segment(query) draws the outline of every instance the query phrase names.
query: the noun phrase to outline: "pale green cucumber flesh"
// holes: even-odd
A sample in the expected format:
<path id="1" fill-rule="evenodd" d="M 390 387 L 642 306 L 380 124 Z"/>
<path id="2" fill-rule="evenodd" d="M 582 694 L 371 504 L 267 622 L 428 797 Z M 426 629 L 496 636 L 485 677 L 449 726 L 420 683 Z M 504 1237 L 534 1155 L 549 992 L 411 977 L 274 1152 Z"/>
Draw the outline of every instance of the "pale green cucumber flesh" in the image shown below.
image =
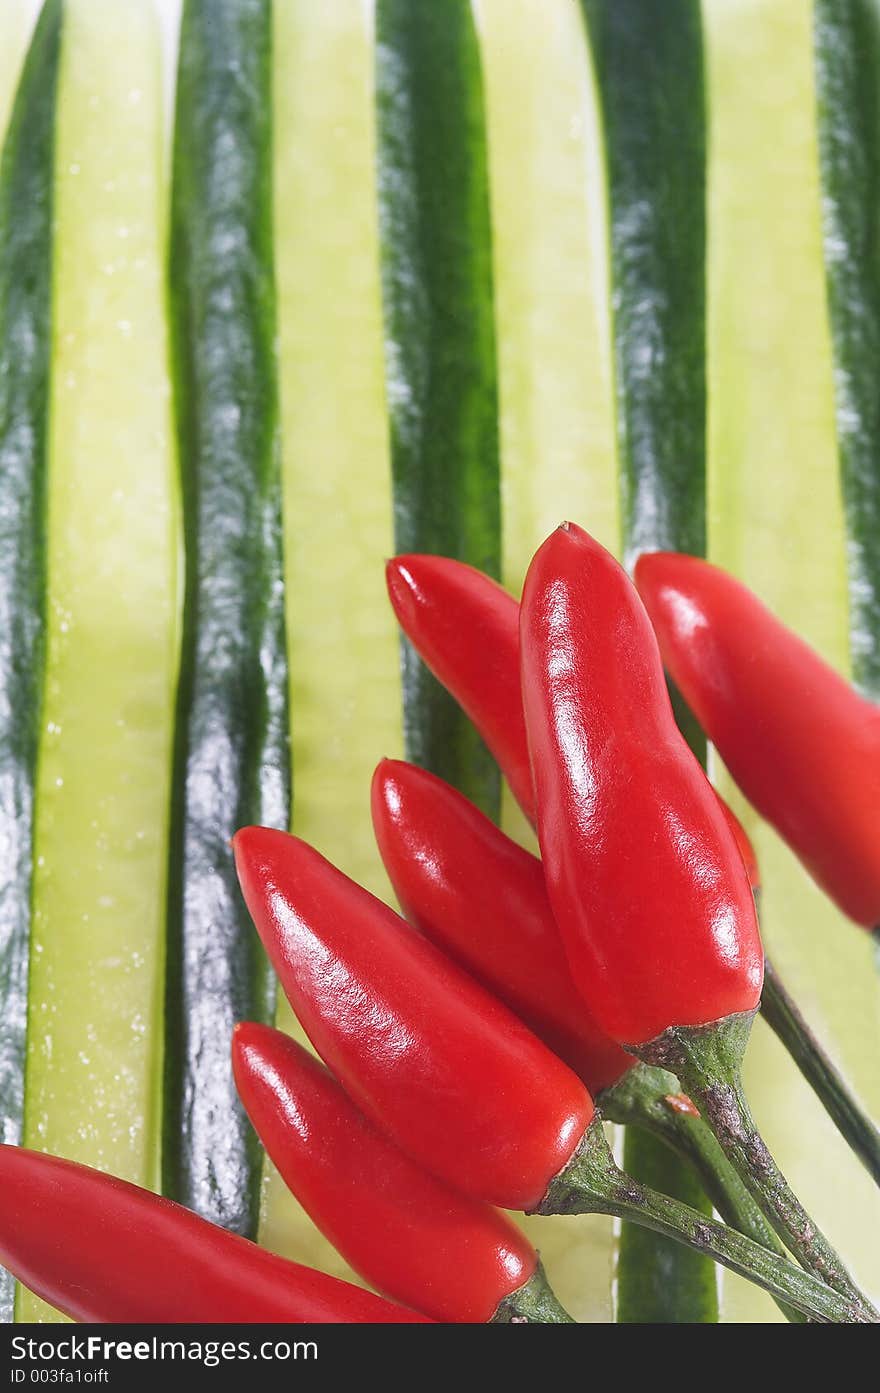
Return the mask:
<path id="1" fill-rule="evenodd" d="M 25 1144 L 91 1164 L 141 1184 L 156 1184 L 158 1153 L 156 1104 L 170 747 L 175 656 L 176 503 L 173 485 L 167 331 L 163 300 L 166 213 L 160 52 L 154 17 L 146 0 L 97 5 L 91 0 L 65 0 L 57 106 L 47 553 L 48 569 L 46 678 L 38 777 L 25 1117 Z M 17 1311 L 21 1319 L 52 1319 L 49 1308 L 21 1290 Z"/>
<path id="2" fill-rule="evenodd" d="M 517 595 L 531 556 L 550 531 L 565 518 L 577 519 L 613 551 L 619 547 L 618 497 L 609 315 L 605 183 L 601 168 L 601 136 L 595 87 L 578 0 L 523 0 L 512 7 L 508 0 L 480 0 L 480 22 L 488 115 L 501 411 L 504 583 Z M 611 1320 L 616 1238 L 612 1220 L 598 1216 L 520 1219 L 539 1250 L 558 1297 L 572 1314 L 584 1321 Z M 506 789 L 502 825 L 534 850 L 534 837 Z"/>
<path id="3" fill-rule="evenodd" d="M 391 893 L 373 838 L 369 801 L 370 778 L 377 761 L 403 755 L 397 625 L 387 597 L 382 562 L 394 549 L 388 430 L 385 402 L 375 174 L 372 37 L 360 0 L 340 0 L 317 8 L 311 0 L 291 0 L 274 8 L 274 190 L 284 494 L 286 605 L 291 680 L 292 746 L 296 783 L 293 829 L 354 879 L 385 899 Z M 352 1281 L 359 1281 L 269 1166 L 260 1237 L 268 1247 Z M 282 1029 L 304 1038 L 285 1000 L 277 1018 Z"/>

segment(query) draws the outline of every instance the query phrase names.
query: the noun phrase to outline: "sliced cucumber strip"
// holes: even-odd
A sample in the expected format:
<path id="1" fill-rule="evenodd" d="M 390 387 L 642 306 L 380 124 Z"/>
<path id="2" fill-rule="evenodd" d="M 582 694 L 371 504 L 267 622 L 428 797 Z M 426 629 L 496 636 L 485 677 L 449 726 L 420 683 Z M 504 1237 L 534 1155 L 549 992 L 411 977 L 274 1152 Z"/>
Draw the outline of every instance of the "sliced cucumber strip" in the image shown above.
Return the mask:
<path id="1" fill-rule="evenodd" d="M 577 0 L 522 0 L 513 7 L 505 0 L 481 0 L 479 10 L 488 117 L 501 413 L 504 583 L 518 594 L 531 556 L 551 530 L 568 516 L 579 521 L 607 546 L 618 547 L 619 530 L 608 286 L 607 211 L 596 96 Z"/>
<path id="2" fill-rule="evenodd" d="M 699 0 L 673 0 L 664 7 L 663 23 L 643 0 L 582 0 L 595 65 L 603 120 L 608 191 L 624 556 L 630 561 L 642 550 L 667 548 L 701 554 L 705 553 L 705 137 L 702 42 Z M 627 1323 L 715 1322 L 719 1316 L 715 1266 L 691 1251 L 631 1224 L 622 1224 L 618 1270 L 618 1320 Z M 624 1165 L 637 1179 L 662 1188 L 707 1213 L 712 1210 L 694 1173 L 650 1134 L 628 1130 L 624 1142 Z M 705 738 L 693 727 L 687 732 L 699 757 L 705 759 Z"/>
<path id="3" fill-rule="evenodd" d="M 837 471 L 832 369 L 822 257 L 811 7 L 763 2 L 732 7 L 726 0 L 708 0 L 704 8 L 711 119 L 709 174 L 709 556 L 738 575 L 842 671 L 847 665 L 845 538 Z M 770 829 L 749 813 L 720 769 L 719 780 L 753 838 L 765 880 L 761 922 L 769 950 L 786 983 L 868 1104 L 880 1112 L 876 991 L 867 936 L 841 918 Z M 880 1198 L 775 1040 L 760 1024 L 747 1057 L 747 1087 L 763 1131 L 795 1189 L 871 1291 L 880 1283 L 880 1258 L 875 1237 L 880 1219 Z M 724 1313 L 734 1320 L 777 1319 L 773 1306 L 753 1288 L 731 1278 Z"/>
<path id="4" fill-rule="evenodd" d="M 614 292 L 615 350 L 624 545 L 627 561 L 643 550 L 665 547 L 699 554 L 705 552 L 705 140 L 703 62 L 699 0 L 665 0 L 662 22 L 645 0 L 582 0 L 599 86 L 609 190 L 610 254 Z"/>
<path id="5" fill-rule="evenodd" d="M 254 1235 L 258 1226 L 263 1152 L 236 1096 L 228 1050 L 235 1021 L 274 1017 L 274 977 L 239 893 L 229 841 L 236 829 L 251 822 L 286 827 L 291 813 L 276 361 L 272 209 L 271 0 L 185 0 L 180 41 L 172 187 L 170 296 L 177 434 L 183 498 L 186 565 L 169 851 L 163 1152 L 163 1191 L 209 1219 L 239 1233 Z"/>
<path id="6" fill-rule="evenodd" d="M 825 232 L 824 242 L 837 393 L 837 434 L 848 537 L 850 645 L 854 677 L 863 691 L 880 701 L 880 392 L 880 267 L 877 263 L 876 230 L 880 201 L 880 12 L 875 0 L 851 0 L 845 6 L 833 0 L 816 0 L 814 33 Z"/>
<path id="7" fill-rule="evenodd" d="M 156 1073 L 158 1060 L 168 785 L 175 659 L 176 504 L 173 483 L 167 339 L 163 303 L 166 186 L 163 177 L 161 72 L 154 18 L 148 0 L 66 0 L 57 117 L 53 329 L 49 462 L 47 675 L 38 787 L 25 1131 L 27 1144 L 71 1157 L 147 1185 L 157 1181 Z M 49 1319 L 48 1307 L 23 1293 L 17 1310 L 23 1319 Z"/>
<path id="8" fill-rule="evenodd" d="M 294 830 L 376 894 L 391 896 L 373 839 L 369 802 L 370 778 L 380 757 L 402 754 L 401 701 L 396 624 L 386 595 L 382 561 L 394 550 L 391 487 L 385 407 L 376 205 L 372 41 L 361 0 L 337 0 L 331 5 L 315 5 L 312 0 L 289 0 L 274 7 L 275 223 L 280 346 L 288 644 L 290 653 L 293 758 L 296 781 Z M 272 1171 L 267 1184 L 261 1238 L 268 1247 L 352 1280 L 357 1280 Z M 285 1002 L 280 1004 L 279 1025 L 303 1039 Z"/>
<path id="9" fill-rule="evenodd" d="M 486 135 L 480 54 L 469 0 L 375 0 L 377 148 L 388 408 L 390 416 L 396 550 L 452 555 L 498 577 L 502 565 L 495 341 Z M 453 783 L 496 820 L 500 809 L 500 778 L 496 765 L 468 719 L 422 663 L 406 639 L 401 641 L 404 721 L 408 757 Z"/>
<path id="10" fill-rule="evenodd" d="M 546 535 L 565 518 L 577 519 L 615 550 L 618 545 L 618 500 L 609 316 L 605 189 L 595 91 L 577 0 L 518 0 L 480 0 L 479 13 L 488 115 L 501 411 L 504 582 L 517 594 L 531 556 Z M 611 1220 L 583 1217 L 524 1220 L 564 1303 L 580 1320 L 610 1320 L 615 1237 Z M 514 801 L 505 792 L 503 824 L 508 832 L 534 844 Z"/>
<path id="11" fill-rule="evenodd" d="M 51 283 L 55 113 L 62 13 L 60 0 L 48 0 L 25 61 L 0 162 L 0 634 L 0 963 L 0 1138 L 5 1144 L 22 1141 L 30 947 L 35 788 L 44 676 L 46 585 L 45 512 L 48 396 L 51 349 Z M 0 1321 L 13 1318 L 15 1285 L 10 1273 L 0 1270 Z M 11 50 L 17 35 L 9 33 Z"/>

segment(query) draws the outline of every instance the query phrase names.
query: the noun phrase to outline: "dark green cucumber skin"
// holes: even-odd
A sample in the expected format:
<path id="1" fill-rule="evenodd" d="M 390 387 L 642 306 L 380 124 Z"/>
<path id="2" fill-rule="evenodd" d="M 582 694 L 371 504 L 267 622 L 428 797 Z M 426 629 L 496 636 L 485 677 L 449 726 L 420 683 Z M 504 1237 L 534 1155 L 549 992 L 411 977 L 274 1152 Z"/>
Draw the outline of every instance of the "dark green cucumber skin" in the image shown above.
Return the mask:
<path id="1" fill-rule="evenodd" d="M 838 446 L 848 543 L 850 647 L 855 680 L 864 693 L 880 701 L 880 382 L 880 15 L 871 0 L 814 0 L 814 39 L 827 289 L 834 361 Z"/>
<path id="2" fill-rule="evenodd" d="M 186 0 L 182 21 L 174 150 L 169 280 L 175 401 L 184 514 L 186 569 L 169 848 L 163 1168 L 163 1191 L 226 1228 L 253 1236 L 258 1226 L 262 1154 L 237 1099 L 230 1068 L 230 1038 L 235 1021 L 273 1019 L 275 981 L 238 889 L 229 840 L 237 828 L 253 822 L 287 828 L 290 817 L 290 775 L 273 272 L 271 153 L 271 0 Z"/>
<path id="3" fill-rule="evenodd" d="M 642 550 L 672 549 L 704 556 L 706 548 L 705 204 L 706 150 L 702 29 L 698 0 L 665 0 L 661 21 L 654 0 L 581 0 L 597 79 L 603 127 L 608 195 L 614 343 L 624 554 L 630 564 Z M 672 1241 L 625 1222 L 619 1246 L 617 1319 L 624 1323 L 715 1322 L 718 1318 L 717 1280 L 713 1263 Z M 636 1178 L 710 1214 L 712 1209 L 694 1173 L 656 1138 L 635 1128 L 626 1128 L 623 1167 Z M 705 740 L 676 696 L 676 713 L 698 755 L 705 760 Z"/>
<path id="4" fill-rule="evenodd" d="M 582 0 L 599 88 L 609 192 L 610 245 L 621 491 L 626 558 L 629 563 L 643 550 L 674 549 L 703 556 L 706 548 L 705 187 L 706 135 L 702 33 L 699 0 L 663 0 L 662 17 L 654 0 Z"/>
<path id="5" fill-rule="evenodd" d="M 23 1127 L 35 792 L 42 705 L 45 646 L 47 441 L 51 348 L 52 229 L 54 174 L 55 114 L 62 25 L 62 0 L 46 0 L 25 60 L 0 162 L 0 1141 L 19 1144 Z M 13 1320 L 14 1279 L 0 1268 L 0 1321 Z"/>
<path id="6" fill-rule="evenodd" d="M 617 1323 L 714 1323 L 718 1321 L 718 1281 L 714 1264 L 687 1249 L 684 1262 L 675 1249 L 683 1246 L 625 1222 L 621 1227 L 617 1279 L 618 1294 L 616 1316 Z M 631 1126 L 625 1129 L 623 1169 L 645 1185 L 693 1205 L 710 1215 L 711 1207 L 689 1166 L 661 1141 L 640 1128 Z"/>
<path id="7" fill-rule="evenodd" d="M 379 200 L 388 410 L 390 419 L 396 550 L 444 554 L 469 563 L 498 578 L 502 561 L 497 389 L 486 134 L 479 49 L 469 0 L 376 0 L 377 177 Z M 405 743 L 408 758 L 449 780 L 496 820 L 500 809 L 500 776 L 492 758 L 468 720 L 404 640 L 402 658 Z"/>

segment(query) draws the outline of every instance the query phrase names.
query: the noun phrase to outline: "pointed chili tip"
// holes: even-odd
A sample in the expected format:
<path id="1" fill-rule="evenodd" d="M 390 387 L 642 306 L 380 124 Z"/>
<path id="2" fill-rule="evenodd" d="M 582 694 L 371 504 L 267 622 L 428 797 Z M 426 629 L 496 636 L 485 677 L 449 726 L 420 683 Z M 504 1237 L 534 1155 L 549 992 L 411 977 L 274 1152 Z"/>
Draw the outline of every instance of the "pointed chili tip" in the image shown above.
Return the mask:
<path id="1" fill-rule="evenodd" d="M 716 569 L 701 558 L 670 551 L 645 552 L 637 559 L 633 572 L 633 579 L 642 602 L 662 643 L 683 619 L 691 629 L 697 613 L 691 602 L 692 590 L 695 580 Z"/>
<path id="2" fill-rule="evenodd" d="M 397 618 L 402 627 L 406 628 L 408 620 L 412 616 L 417 598 L 417 586 L 411 568 L 412 557 L 404 555 L 398 555 L 386 562 L 385 573 L 387 590 L 392 607 Z"/>
<path id="3" fill-rule="evenodd" d="M 236 1022 L 233 1026 L 230 1041 L 230 1052 L 234 1073 L 240 1061 L 245 1058 L 248 1047 L 248 1022 Z"/>
<path id="4" fill-rule="evenodd" d="M 375 768 L 371 784 L 371 808 L 374 830 L 378 833 L 379 824 L 384 824 L 388 817 L 394 818 L 400 813 L 400 772 L 408 767 L 403 761 L 386 758 L 381 760 Z"/>
<path id="5" fill-rule="evenodd" d="M 266 1028 L 256 1022 L 250 1021 L 238 1021 L 233 1026 L 232 1037 L 233 1045 L 237 1047 L 246 1045 L 254 1033 Z"/>
<path id="6" fill-rule="evenodd" d="M 578 524 L 570 520 L 565 520 L 555 529 L 555 533 L 562 533 L 565 538 L 571 542 L 595 544 L 595 539 L 582 527 Z M 551 538 L 547 538 L 548 541 L 556 534 L 551 534 Z"/>
<path id="7" fill-rule="evenodd" d="M 282 854 L 292 854 L 294 846 L 299 844 L 299 840 L 283 830 L 256 825 L 250 825 L 237 830 L 232 839 L 233 852 L 236 872 L 246 898 L 248 898 L 247 881 L 256 868 L 265 864 L 274 865 Z"/>
<path id="8" fill-rule="evenodd" d="M 644 598 L 646 593 L 653 593 L 659 585 L 676 573 L 680 563 L 692 559 L 674 551 L 659 551 L 644 552 L 637 558 L 633 570 L 633 576 L 637 587 Z"/>
<path id="9" fill-rule="evenodd" d="M 254 838 L 253 834 L 259 831 L 257 827 L 247 826 L 237 830 L 230 840 L 237 866 L 241 857 L 249 854 L 253 847 Z"/>
<path id="10" fill-rule="evenodd" d="M 389 771 L 389 767 L 395 762 L 388 757 L 384 755 L 376 765 L 372 777 L 372 787 L 375 788 L 384 783 Z"/>
<path id="11" fill-rule="evenodd" d="M 633 566 L 632 572 L 633 582 L 644 600 L 644 593 L 646 589 L 650 589 L 653 571 L 652 561 L 656 553 L 643 553 L 638 556 Z"/>
<path id="12" fill-rule="evenodd" d="M 374 773 L 374 779 L 388 777 L 395 771 L 406 769 L 410 767 L 406 761 L 393 757 L 387 756 L 383 756 L 377 764 Z"/>
<path id="13" fill-rule="evenodd" d="M 250 1064 L 250 1057 L 254 1051 L 258 1053 L 270 1045 L 276 1033 L 272 1027 L 256 1021 L 240 1021 L 233 1026 L 231 1041 L 231 1049 L 234 1071 L 238 1066 Z"/>

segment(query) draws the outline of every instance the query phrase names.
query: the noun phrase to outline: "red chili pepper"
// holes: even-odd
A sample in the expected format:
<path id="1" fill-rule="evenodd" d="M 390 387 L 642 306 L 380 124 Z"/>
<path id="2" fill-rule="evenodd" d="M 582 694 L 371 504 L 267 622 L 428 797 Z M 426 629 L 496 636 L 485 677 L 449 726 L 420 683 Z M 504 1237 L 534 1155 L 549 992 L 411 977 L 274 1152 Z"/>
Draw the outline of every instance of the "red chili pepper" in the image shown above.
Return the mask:
<path id="1" fill-rule="evenodd" d="M 486 1203 L 466 1197 L 437 1180 L 390 1142 L 360 1113 L 328 1071 L 293 1040 L 265 1026 L 248 1024 L 237 1027 L 233 1041 L 233 1064 L 238 1091 L 253 1124 L 282 1177 L 323 1233 L 361 1276 L 389 1296 L 445 1322 L 490 1322 L 502 1301 L 527 1283 L 537 1269 L 537 1254 L 522 1232 L 504 1215 Z"/>
<path id="2" fill-rule="evenodd" d="M 506 836 L 468 800 L 433 774 L 401 761 L 384 760 L 375 771 L 372 789 L 373 826 L 385 867 L 406 918 L 510 1007 L 532 1030 L 582 1078 L 594 1096 L 619 1078 L 635 1061 L 599 1029 L 573 982 L 559 934 L 548 902 L 541 862 Z"/>
<path id="3" fill-rule="evenodd" d="M 434 676 L 449 690 L 475 725 L 498 763 L 514 795 L 528 818 L 533 819 L 533 795 L 518 675 L 519 636 L 518 631 L 519 606 L 514 598 L 486 574 L 464 563 L 429 555 L 401 555 L 386 563 L 386 578 L 392 606 L 400 625 Z"/>
<path id="4" fill-rule="evenodd" d="M 179 1205 L 119 1179 L 59 1158 L 7 1145 L 0 1146 L 0 1262 L 35 1293 L 75 1320 L 92 1323 L 249 1323 L 272 1322 L 419 1323 L 427 1319 L 340 1280 L 283 1259 L 238 1236 L 209 1223 Z"/>
<path id="5" fill-rule="evenodd" d="M 655 636 L 636 590 L 614 558 L 579 528 L 566 524 L 554 532 L 534 557 L 525 582 L 521 618 L 522 687 L 538 814 L 538 827 L 548 893 L 576 982 L 604 1031 L 623 1045 L 644 1045 L 670 1027 L 703 1025 L 758 1006 L 763 962 L 754 904 L 736 844 L 709 784 L 675 724 Z"/>
<path id="6" fill-rule="evenodd" d="M 750 886 L 754 893 L 761 890 L 761 876 L 759 864 L 752 843 L 739 819 L 723 798 L 717 794 L 720 806 L 739 850 Z"/>
<path id="7" fill-rule="evenodd" d="M 355 884 L 301 840 L 275 830 L 249 827 L 234 838 L 237 867 L 246 902 L 290 1002 L 313 1045 L 363 1111 L 408 1154 L 457 1188 L 509 1209 L 533 1209 L 541 1202 L 550 1180 L 572 1156 L 593 1116 L 592 1101 L 580 1081 L 524 1024 L 378 899 Z"/>
<path id="8" fill-rule="evenodd" d="M 791 846 L 820 885 L 849 917 L 869 928 L 880 922 L 880 710 L 862 697 L 736 579 L 708 563 L 673 553 L 643 555 L 636 567 L 636 581 L 655 627 L 667 667 L 747 798 Z"/>
<path id="9" fill-rule="evenodd" d="M 406 555 L 387 562 L 386 572 L 390 597 L 398 622 L 428 667 L 456 699 L 482 735 L 528 820 L 535 822 L 534 798 L 520 691 L 519 662 L 519 604 L 492 579 L 473 567 L 451 559 L 424 555 Z M 720 795 L 718 799 L 740 847 L 753 890 L 760 887 L 760 876 L 754 851 L 745 830 Z"/>

